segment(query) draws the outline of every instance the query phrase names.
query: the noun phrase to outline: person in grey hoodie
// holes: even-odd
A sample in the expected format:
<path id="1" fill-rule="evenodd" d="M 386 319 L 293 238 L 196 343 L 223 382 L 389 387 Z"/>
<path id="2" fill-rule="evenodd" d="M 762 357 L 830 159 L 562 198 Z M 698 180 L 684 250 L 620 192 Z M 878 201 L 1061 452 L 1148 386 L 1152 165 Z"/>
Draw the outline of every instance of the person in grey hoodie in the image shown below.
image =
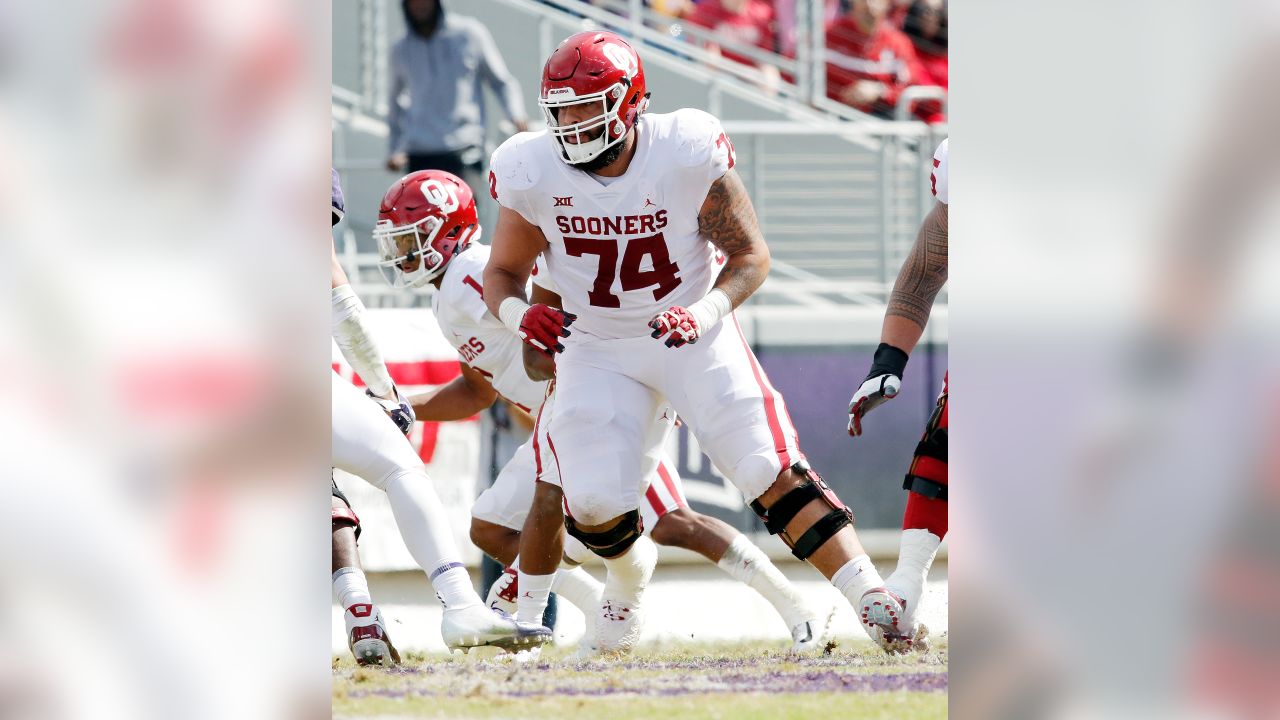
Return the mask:
<path id="1" fill-rule="evenodd" d="M 390 52 L 389 152 L 386 167 L 396 173 L 430 169 L 443 170 L 463 178 L 478 199 L 488 200 L 484 168 L 485 111 L 482 84 L 487 84 L 499 99 L 504 115 L 522 132 L 528 129 L 527 116 L 517 80 L 510 74 L 492 36 L 479 20 L 447 12 L 438 0 L 403 0 L 402 6 L 408 31 Z"/>

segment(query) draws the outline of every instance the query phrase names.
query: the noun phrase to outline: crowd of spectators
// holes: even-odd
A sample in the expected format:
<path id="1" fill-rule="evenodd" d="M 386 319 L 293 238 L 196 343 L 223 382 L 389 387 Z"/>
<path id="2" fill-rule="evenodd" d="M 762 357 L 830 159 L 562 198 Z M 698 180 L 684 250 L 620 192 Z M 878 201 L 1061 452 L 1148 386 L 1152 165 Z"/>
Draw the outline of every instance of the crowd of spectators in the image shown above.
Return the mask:
<path id="1" fill-rule="evenodd" d="M 947 0 L 824 0 L 827 96 L 878 117 L 892 118 L 902 92 L 910 86 L 932 86 L 947 89 Z M 734 50 L 750 46 L 794 59 L 799 32 L 796 24 L 797 4 L 807 0 L 644 0 L 647 9 L 671 18 L 674 27 L 699 28 L 682 33 L 691 41 L 728 60 L 761 68 L 766 88 L 791 77 L 772 65 Z M 921 99 L 911 105 L 912 116 L 930 122 L 945 122 L 941 102 Z M 625 7 L 625 0 L 599 0 L 595 4 L 616 9 Z"/>

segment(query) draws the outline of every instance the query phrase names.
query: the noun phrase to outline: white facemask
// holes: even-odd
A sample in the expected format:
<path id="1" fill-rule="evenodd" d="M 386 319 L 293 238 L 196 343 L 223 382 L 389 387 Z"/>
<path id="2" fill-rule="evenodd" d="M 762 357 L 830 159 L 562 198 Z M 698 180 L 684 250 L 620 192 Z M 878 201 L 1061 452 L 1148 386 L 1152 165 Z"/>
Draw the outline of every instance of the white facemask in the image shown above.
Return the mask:
<path id="1" fill-rule="evenodd" d="M 419 288 L 425 286 L 446 270 L 447 260 L 432 245 L 443 224 L 439 217 L 429 216 L 413 225 L 395 226 L 388 220 L 379 221 L 372 232 L 378 247 L 380 258 L 378 266 L 387 282 L 394 288 Z M 458 246 L 462 247 L 479 237 L 480 229 L 477 224 L 469 228 L 464 228 L 460 233 Z M 413 249 L 401 255 L 397 240 L 405 236 L 411 236 Z M 415 258 L 419 260 L 417 268 L 408 272 L 402 269 L 403 265 L 411 264 Z"/>
<path id="2" fill-rule="evenodd" d="M 579 164 L 592 160 L 625 138 L 625 128 L 618 114 L 628 90 L 623 83 L 617 83 L 602 92 L 579 96 L 575 95 L 571 89 L 563 88 L 552 90 L 550 96 L 539 99 L 539 105 L 543 110 L 547 120 L 548 130 L 556 140 L 561 152 L 562 159 L 569 164 Z M 557 120 L 557 109 L 586 103 L 599 103 L 600 113 L 580 122 L 561 126 Z M 599 134 L 594 139 L 586 140 L 598 130 Z"/>

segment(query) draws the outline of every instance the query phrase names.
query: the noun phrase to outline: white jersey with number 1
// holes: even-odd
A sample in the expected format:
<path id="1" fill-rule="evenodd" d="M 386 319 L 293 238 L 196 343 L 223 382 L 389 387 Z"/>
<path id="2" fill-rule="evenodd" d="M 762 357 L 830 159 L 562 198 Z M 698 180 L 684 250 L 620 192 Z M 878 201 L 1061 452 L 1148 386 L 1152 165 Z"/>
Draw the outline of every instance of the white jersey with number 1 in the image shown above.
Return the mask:
<path id="1" fill-rule="evenodd" d="M 536 412 L 546 394 L 547 382 L 531 380 L 525 372 L 522 355 L 522 341 L 488 311 L 483 299 L 482 290 L 483 273 L 490 254 L 490 247 L 474 242 L 466 251 L 453 258 L 447 268 L 439 290 L 432 298 L 432 309 L 444 335 L 457 350 L 461 360 L 485 376 L 501 396 L 530 412 Z"/>
<path id="2" fill-rule="evenodd" d="M 590 337 L 613 339 L 646 336 L 651 332 L 647 324 L 656 315 L 673 306 L 687 306 L 702 298 L 712 287 L 720 266 L 716 249 L 698 234 L 698 215 L 712 184 L 734 166 L 733 148 L 716 118 L 700 110 L 684 109 L 669 114 L 643 114 L 636 125 L 636 151 L 627 171 L 620 177 L 602 179 L 567 165 L 561 158 L 552 137 L 545 132 L 516 134 L 493 153 L 489 189 L 499 204 L 516 212 L 541 229 L 550 246 L 543 255 L 551 282 L 557 287 L 566 310 L 579 316 L 572 330 Z"/>

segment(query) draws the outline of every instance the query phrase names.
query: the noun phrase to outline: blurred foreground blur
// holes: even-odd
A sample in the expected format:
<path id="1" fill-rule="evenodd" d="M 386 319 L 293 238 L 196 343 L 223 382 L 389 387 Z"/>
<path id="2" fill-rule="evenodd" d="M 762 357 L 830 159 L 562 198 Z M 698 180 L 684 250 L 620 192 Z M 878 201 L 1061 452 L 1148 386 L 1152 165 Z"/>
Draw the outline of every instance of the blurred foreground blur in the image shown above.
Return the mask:
<path id="1" fill-rule="evenodd" d="M 306 12 L 296 3 L 190 0 L 0 3 L 0 333 L 0 475 L 5 505 L 0 558 L 0 717 L 270 717 L 328 715 L 327 579 L 323 571 L 328 544 L 319 483 L 327 473 L 325 190 L 327 167 L 327 13 Z"/>
<path id="2" fill-rule="evenodd" d="M 957 13 L 951 112 L 953 143 L 952 374 L 957 392 L 952 470 L 960 478 L 952 507 L 952 713 L 957 717 L 1278 717 L 1280 711 L 1280 489 L 1277 336 L 1280 289 L 1273 279 L 1280 253 L 1276 192 L 1280 187 L 1276 71 L 1280 69 L 1280 11 L 1262 3 L 1175 4 L 1090 2 L 1029 7 L 987 2 Z M 980 34 L 1004 41 L 991 45 L 962 41 Z M 1029 66 L 1009 64 L 1022 56 L 1038 60 Z"/>

